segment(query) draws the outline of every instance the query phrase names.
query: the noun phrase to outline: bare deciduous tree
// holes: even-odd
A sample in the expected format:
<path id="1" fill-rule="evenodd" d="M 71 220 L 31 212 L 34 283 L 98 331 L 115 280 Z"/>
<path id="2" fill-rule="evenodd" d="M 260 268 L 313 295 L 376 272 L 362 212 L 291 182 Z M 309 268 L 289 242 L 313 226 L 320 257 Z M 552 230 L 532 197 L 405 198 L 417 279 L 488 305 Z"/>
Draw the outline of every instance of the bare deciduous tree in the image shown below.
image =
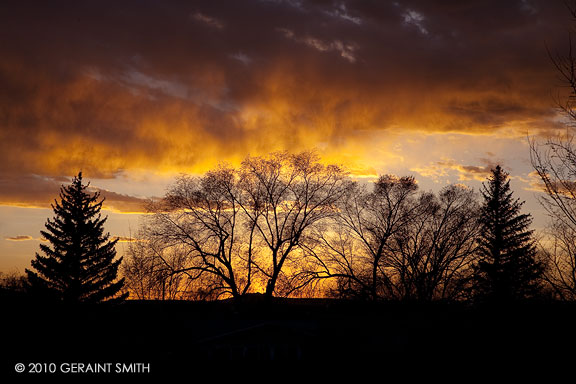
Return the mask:
<path id="1" fill-rule="evenodd" d="M 362 297 L 371 299 L 392 298 L 425 300 L 457 298 L 470 276 L 470 265 L 474 253 L 476 236 L 478 232 L 477 205 L 473 191 L 457 186 L 450 186 L 441 191 L 438 197 L 430 193 L 418 194 L 414 180 L 408 177 L 400 178 L 387 175 L 380 178 L 371 193 L 358 186 L 353 187 L 337 219 L 330 228 L 320 228 L 315 234 L 315 243 L 307 249 L 311 260 L 309 268 L 301 272 L 301 280 L 336 280 L 335 294 L 341 297 Z"/>
<path id="2" fill-rule="evenodd" d="M 293 280 L 286 271 L 288 265 L 292 264 L 292 270 L 298 268 L 299 261 L 303 256 L 301 251 L 306 239 L 306 234 L 315 225 L 336 214 L 336 206 L 347 188 L 348 180 L 343 169 L 334 165 L 324 165 L 320 163 L 317 155 L 311 152 L 296 154 L 282 153 L 274 153 L 267 157 L 249 157 L 243 162 L 239 172 L 241 192 L 239 202 L 248 220 L 258 233 L 258 239 L 267 252 L 254 261 L 254 265 L 265 278 L 266 282 L 265 295 L 270 297 L 274 294 L 287 295 L 294 291 Z"/>
<path id="3" fill-rule="evenodd" d="M 339 215 L 332 231 L 317 232 L 317 241 L 314 247 L 307 250 L 314 259 L 318 269 L 308 273 L 308 279 L 323 279 L 336 278 L 338 282 L 338 290 L 341 295 L 367 297 L 373 300 L 384 297 L 388 297 L 393 289 L 393 283 L 390 279 L 390 274 L 386 271 L 390 242 L 393 236 L 410 222 L 417 213 L 417 205 L 414 203 L 418 187 L 413 177 L 396 177 L 389 174 L 381 177 L 375 182 L 373 191 L 367 191 L 365 187 L 355 184 L 348 188 L 347 192 L 339 206 Z"/>
<path id="4" fill-rule="evenodd" d="M 223 167 L 209 172 L 202 177 L 181 176 L 162 200 L 151 207 L 153 214 L 149 219 L 148 233 L 153 244 L 162 249 L 157 252 L 158 258 L 169 249 L 182 248 L 186 255 L 184 265 L 170 266 L 172 274 L 186 274 L 189 279 L 206 282 L 204 289 L 207 296 L 214 297 L 228 296 L 239 297 L 248 291 L 251 284 L 254 225 L 243 219 L 238 201 L 237 179 L 233 169 Z"/>
<path id="5" fill-rule="evenodd" d="M 161 244 L 156 244 L 148 238 L 144 229 L 142 229 L 136 240 L 131 241 L 125 253 L 122 272 L 126 280 L 126 287 L 131 296 L 143 300 L 163 300 L 186 299 L 190 298 L 193 291 L 191 286 L 193 282 L 185 273 L 174 273 L 186 267 L 187 255 L 186 250 L 176 246 L 164 249 Z"/>
<path id="6" fill-rule="evenodd" d="M 0 289 L 9 292 L 24 292 L 25 288 L 26 280 L 26 276 L 22 275 L 16 271 L 12 271 L 7 273 L 0 272 Z"/>
<path id="7" fill-rule="evenodd" d="M 395 291 L 394 297 L 427 301 L 434 299 L 455 299 L 464 292 L 464 288 L 469 281 L 472 273 L 471 265 L 476 247 L 476 240 L 480 227 L 478 217 L 478 205 L 472 190 L 458 186 L 450 186 L 445 188 L 436 196 L 430 193 L 422 194 L 417 202 L 418 214 L 413 216 L 412 220 L 396 233 L 390 247 L 389 268 Z"/>
<path id="8" fill-rule="evenodd" d="M 547 265 L 544 276 L 557 296 L 563 299 L 574 299 L 576 290 L 576 255 L 574 246 L 576 242 L 576 146 L 574 142 L 574 132 L 576 120 L 576 57 L 574 53 L 572 32 L 569 36 L 567 52 L 563 54 L 554 54 L 549 52 L 550 58 L 567 93 L 556 96 L 556 105 L 566 120 L 565 133 L 549 138 L 544 143 L 537 143 L 535 139 L 529 140 L 532 165 L 538 175 L 544 195 L 540 199 L 541 204 L 547 211 L 550 217 L 549 227 L 540 242 L 540 253 Z M 576 7 L 568 5 L 568 10 L 576 21 Z"/>
<path id="9" fill-rule="evenodd" d="M 203 287 L 203 293 L 211 298 L 227 296 L 238 298 L 250 292 L 263 289 L 266 296 L 278 295 L 287 296 L 298 290 L 311 288 L 294 284 L 293 276 L 300 269 L 304 254 L 302 249 L 313 226 L 336 214 L 337 204 L 349 184 L 346 174 L 340 167 L 321 164 L 315 153 L 307 152 L 293 155 L 283 152 L 264 157 L 248 157 L 238 169 L 220 167 L 200 177 L 181 175 L 162 200 L 151 205 L 151 215 L 146 226 L 146 252 L 153 257 L 136 259 L 141 270 L 151 276 L 153 270 L 165 280 L 166 276 L 185 275 L 191 291 L 198 293 L 199 286 Z M 177 254 L 179 263 L 174 263 Z"/>
<path id="10" fill-rule="evenodd" d="M 576 300 L 576 234 L 572 228 L 560 222 L 556 222 L 551 224 L 539 243 L 539 252 L 540 256 L 547 267 L 544 272 L 544 278 L 548 283 L 551 289 L 552 296 L 564 300 Z"/>
<path id="11" fill-rule="evenodd" d="M 549 227 L 540 240 L 539 252 L 547 266 L 544 272 L 544 277 L 557 297 L 564 299 L 576 299 L 576 236 L 576 181 L 576 148 L 570 135 L 547 140 L 545 144 L 538 146 L 535 141 L 531 142 L 531 155 L 532 165 L 541 180 L 541 186 L 545 195 L 540 197 L 540 203 L 546 210 L 550 218 Z"/>

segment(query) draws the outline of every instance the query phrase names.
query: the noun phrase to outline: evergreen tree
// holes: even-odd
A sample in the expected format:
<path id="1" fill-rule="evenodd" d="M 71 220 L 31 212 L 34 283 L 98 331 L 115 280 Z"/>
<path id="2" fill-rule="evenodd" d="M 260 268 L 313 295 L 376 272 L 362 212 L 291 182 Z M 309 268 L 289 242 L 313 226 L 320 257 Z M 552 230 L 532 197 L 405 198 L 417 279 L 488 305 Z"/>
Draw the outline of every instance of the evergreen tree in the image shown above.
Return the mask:
<path id="1" fill-rule="evenodd" d="M 521 207 L 524 203 L 512 197 L 510 186 L 509 175 L 498 165 L 488 179 L 487 184 L 483 184 L 482 192 L 484 203 L 481 212 L 481 222 L 483 229 L 478 243 L 479 260 L 475 267 L 475 289 L 477 298 L 488 301 L 503 302 L 533 297 L 538 294 L 539 286 L 539 280 L 543 271 L 543 265 L 535 259 L 536 249 L 533 237 L 533 231 L 529 230 L 532 220 L 530 214 L 520 214 Z"/>
<path id="2" fill-rule="evenodd" d="M 117 296 L 124 283 L 124 279 L 116 280 L 121 259 L 114 260 L 116 256 L 115 245 L 118 240 L 109 240 L 109 233 L 104 234 L 104 224 L 108 218 L 101 218 L 100 212 L 104 199 L 100 199 L 100 192 L 92 194 L 87 192 L 88 185 L 82 185 L 82 173 L 73 179 L 71 186 L 61 186 L 60 201 L 52 205 L 55 215 L 53 219 L 48 219 L 45 225 L 46 229 L 40 233 L 51 245 L 41 244 L 40 248 L 45 256 L 36 253 L 36 258 L 30 262 L 35 271 L 26 269 L 28 289 L 32 292 L 69 303 L 86 302 L 100 302 L 108 300 L 123 300 L 127 295 Z"/>

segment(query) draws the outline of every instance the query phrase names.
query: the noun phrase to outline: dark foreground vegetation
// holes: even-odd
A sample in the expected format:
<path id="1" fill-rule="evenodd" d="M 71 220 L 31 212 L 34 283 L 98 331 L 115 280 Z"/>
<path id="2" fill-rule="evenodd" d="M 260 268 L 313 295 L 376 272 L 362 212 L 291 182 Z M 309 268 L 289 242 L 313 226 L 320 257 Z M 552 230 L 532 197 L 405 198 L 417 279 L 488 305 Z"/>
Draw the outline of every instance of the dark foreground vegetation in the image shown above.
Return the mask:
<path id="1" fill-rule="evenodd" d="M 270 367 L 284 367 L 287 375 L 300 368 L 312 366 L 325 373 L 382 372 L 392 373 L 409 366 L 415 371 L 431 365 L 444 369 L 462 368 L 482 372 L 482 362 L 490 361 L 488 368 L 499 366 L 526 368 L 542 366 L 546 362 L 559 363 L 573 354 L 567 347 L 576 343 L 576 333 L 572 332 L 576 314 L 576 304 L 564 302 L 528 302 L 502 307 L 449 303 L 364 302 L 332 299 L 274 299 L 269 302 L 258 297 L 248 299 L 241 303 L 230 301 L 195 302 L 185 301 L 127 301 L 121 304 L 90 304 L 50 306 L 34 305 L 21 297 L 2 297 L 4 339 L 3 350 L 9 354 L 4 359 L 3 375 L 31 375 L 14 373 L 16 363 L 117 363 L 143 362 L 149 365 L 151 371 L 137 375 L 188 375 L 209 372 L 219 376 L 237 374 L 258 368 L 261 372 Z M 98 377 L 115 373 L 99 373 Z"/>

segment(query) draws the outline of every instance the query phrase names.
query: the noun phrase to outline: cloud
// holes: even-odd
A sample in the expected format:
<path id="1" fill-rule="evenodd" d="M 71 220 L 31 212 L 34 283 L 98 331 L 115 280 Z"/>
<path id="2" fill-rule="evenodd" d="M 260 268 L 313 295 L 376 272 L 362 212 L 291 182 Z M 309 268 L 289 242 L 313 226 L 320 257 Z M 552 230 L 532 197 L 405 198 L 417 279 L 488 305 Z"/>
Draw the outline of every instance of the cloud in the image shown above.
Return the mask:
<path id="1" fill-rule="evenodd" d="M 438 182 L 442 179 L 446 179 L 453 175 L 456 175 L 458 181 L 463 181 L 475 180 L 478 181 L 485 181 L 490 174 L 492 169 L 496 166 L 491 160 L 485 159 L 480 159 L 485 165 L 464 165 L 460 164 L 453 159 L 443 159 L 442 161 L 438 161 L 421 167 L 414 167 L 410 170 L 416 172 L 425 177 L 428 177 Z"/>
<path id="2" fill-rule="evenodd" d="M 224 29 L 224 23 L 216 18 L 207 15 L 202 13 L 203 12 L 196 12 L 192 14 L 191 13 L 191 18 L 208 26 L 213 28 L 220 29 Z"/>
<path id="3" fill-rule="evenodd" d="M 556 78 L 545 48 L 562 50 L 570 17 L 562 5 L 555 2 L 507 2 L 471 0 L 456 3 L 413 1 L 400 7 L 391 2 L 315 1 L 206 1 L 132 4 L 118 1 L 81 2 L 61 0 L 54 2 L 12 2 L 0 11 L 0 203 L 46 206 L 58 191 L 57 177 L 72 175 L 81 169 L 94 178 L 114 178 L 125 170 L 153 170 L 164 173 L 203 172 L 223 160 L 237 163 L 249 153 L 255 155 L 286 149 L 296 151 L 321 146 L 325 155 L 332 158 L 350 148 L 369 153 L 376 150 L 363 132 L 379 132 L 392 136 L 406 132 L 428 134 L 454 132 L 475 135 L 513 136 L 554 131 L 559 127 L 549 95 Z M 140 202 L 138 197 L 114 196 L 110 190 L 107 202 L 112 209 L 132 210 Z M 462 177 L 479 177 L 480 171 L 461 169 Z"/>
<path id="4" fill-rule="evenodd" d="M 355 55 L 355 52 L 357 48 L 354 43 L 345 43 L 339 40 L 327 41 L 314 37 L 310 36 L 297 37 L 293 31 L 283 28 L 279 28 L 278 31 L 284 35 L 288 39 L 304 44 L 317 50 L 320 52 L 336 52 L 343 58 L 351 63 L 355 63 L 357 59 Z"/>
<path id="5" fill-rule="evenodd" d="M 245 53 L 241 52 L 236 52 L 238 53 L 232 54 L 229 56 L 245 65 L 247 65 L 251 64 L 253 60 L 247 55 Z"/>
<path id="6" fill-rule="evenodd" d="M 15 176 L 9 177 L 5 176 L 0 178 L 0 205 L 6 205 L 39 208 L 50 208 L 54 201 L 59 199 L 59 193 L 61 185 L 70 183 L 71 178 L 65 179 L 42 177 L 36 175 L 19 177 Z M 137 197 L 118 193 L 91 186 L 90 192 L 100 192 L 102 197 L 105 198 L 103 208 L 117 212 L 124 213 L 142 213 L 146 212 L 146 206 L 149 202 L 149 198 Z"/>
<path id="7" fill-rule="evenodd" d="M 147 212 L 146 208 L 151 200 L 148 198 L 137 197 L 106 190 L 95 188 L 95 190 L 99 191 L 104 199 L 103 209 L 106 209 L 122 213 L 145 213 Z"/>
<path id="8" fill-rule="evenodd" d="M 35 239 L 31 236 L 27 235 L 19 235 L 15 236 L 5 236 L 4 239 L 10 241 L 14 241 L 18 242 L 19 241 L 26 241 L 33 240 Z"/>
<path id="9" fill-rule="evenodd" d="M 19 235 L 15 236 L 5 236 L 4 239 L 8 241 L 12 241 L 16 242 L 27 241 L 36 240 L 43 241 L 47 241 L 46 239 L 42 238 L 35 238 L 29 235 Z M 109 239 L 112 240 L 118 240 L 118 242 L 130 242 L 137 241 L 137 239 L 135 238 L 123 236 L 113 236 Z"/>
<path id="10" fill-rule="evenodd" d="M 427 29 L 425 28 L 424 23 L 425 17 L 420 13 L 413 10 L 409 9 L 403 13 L 402 17 L 405 24 L 410 25 L 416 26 L 420 33 L 424 35 L 428 35 L 429 33 Z"/>
<path id="11" fill-rule="evenodd" d="M 333 9 L 328 9 L 330 10 L 324 11 L 329 15 L 341 19 L 345 21 L 360 25 L 362 24 L 362 19 L 359 17 L 351 15 L 348 10 L 345 2 L 341 1 L 335 5 Z"/>
<path id="12" fill-rule="evenodd" d="M 573 199 L 576 194 L 576 181 L 567 179 L 559 179 L 546 175 L 550 178 L 548 187 L 557 192 L 558 195 Z M 537 192 L 544 194 L 547 194 L 547 187 L 546 185 L 537 171 L 531 171 L 526 177 L 518 176 L 511 176 L 515 179 L 527 184 L 527 185 L 524 189 L 528 191 Z"/>

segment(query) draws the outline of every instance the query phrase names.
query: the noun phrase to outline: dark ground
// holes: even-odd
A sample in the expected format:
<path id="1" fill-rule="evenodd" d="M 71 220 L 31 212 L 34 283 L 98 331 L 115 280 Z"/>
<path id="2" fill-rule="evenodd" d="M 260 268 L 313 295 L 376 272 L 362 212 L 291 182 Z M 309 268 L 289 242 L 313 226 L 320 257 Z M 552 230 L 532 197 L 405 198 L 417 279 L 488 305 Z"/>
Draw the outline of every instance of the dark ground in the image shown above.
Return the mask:
<path id="1" fill-rule="evenodd" d="M 486 367 L 503 366 L 527 370 L 551 362 L 555 364 L 567 360 L 575 364 L 576 350 L 576 305 L 572 303 L 527 303 L 499 307 L 473 307 L 462 304 L 369 303 L 332 300 L 275 300 L 271 302 L 256 300 L 240 305 L 229 302 L 159 302 L 131 301 L 115 306 L 98 305 L 74 307 L 38 305 L 21 297 L 0 297 L 2 329 L 2 369 L 0 377 L 20 378 L 41 375 L 28 372 L 34 363 L 54 365 L 58 374 L 62 363 L 130 363 L 147 363 L 151 372 L 123 374 L 144 378 L 147 374 L 162 377 L 167 374 L 191 377 L 205 371 L 217 378 L 226 375 L 254 375 L 272 367 L 282 376 L 296 373 L 300 367 L 313 368 L 320 377 L 323 372 L 339 373 L 362 372 L 366 374 L 400 371 L 410 375 L 410 369 L 421 370 L 429 366 L 452 371 L 455 367 L 481 373 Z M 16 373 L 14 367 L 18 362 L 25 365 L 25 373 Z M 100 378 L 118 376 L 115 372 L 94 374 Z M 65 374 L 80 379 L 87 373 Z"/>

